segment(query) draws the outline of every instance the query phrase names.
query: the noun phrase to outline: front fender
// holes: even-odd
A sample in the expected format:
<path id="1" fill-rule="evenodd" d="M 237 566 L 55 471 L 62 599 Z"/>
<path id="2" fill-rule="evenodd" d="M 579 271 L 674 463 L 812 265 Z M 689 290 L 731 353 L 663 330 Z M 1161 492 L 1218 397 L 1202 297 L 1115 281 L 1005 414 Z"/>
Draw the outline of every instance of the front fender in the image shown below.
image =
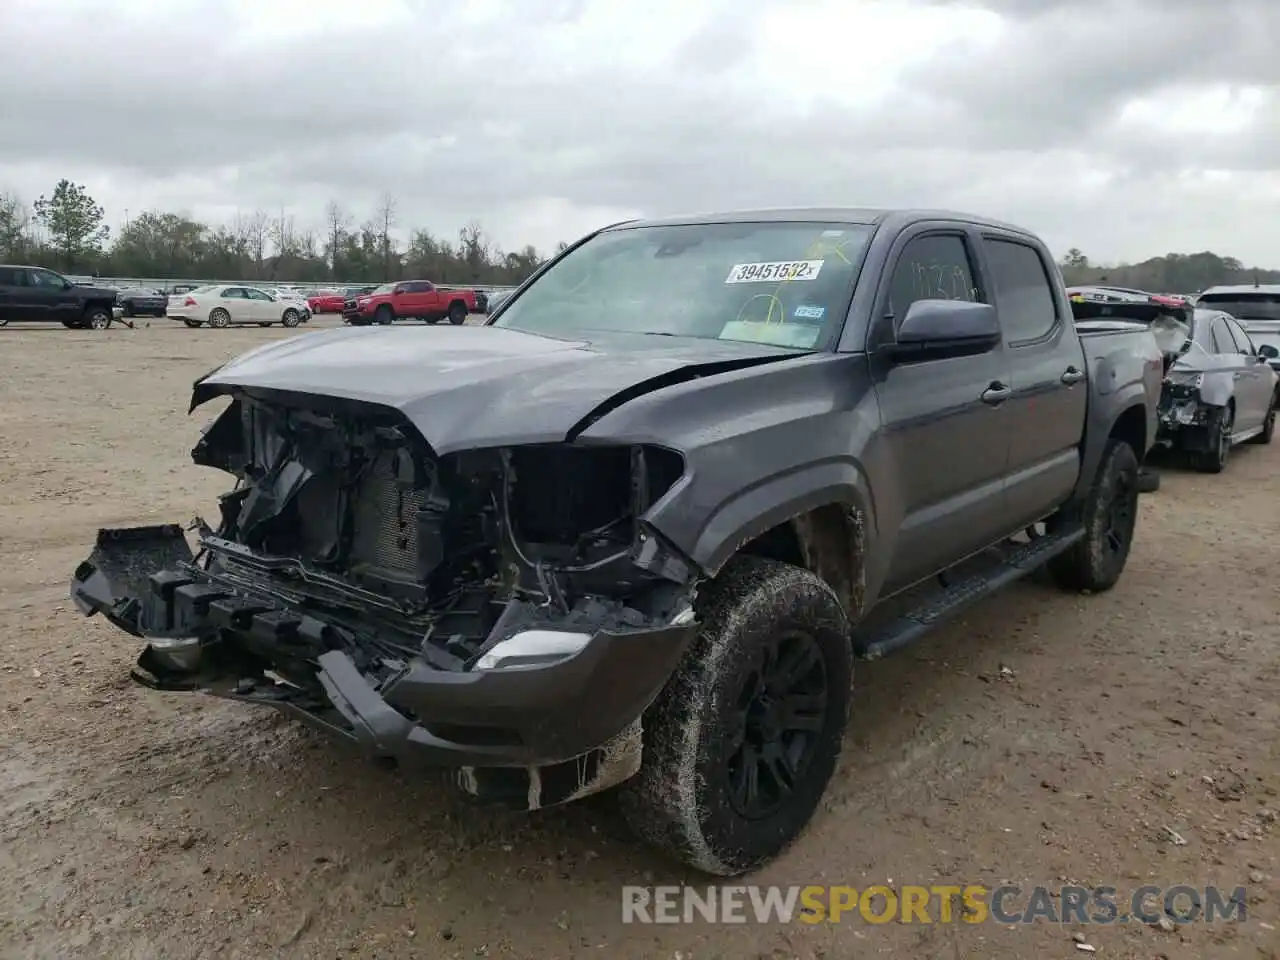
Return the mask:
<path id="1" fill-rule="evenodd" d="M 691 560 L 713 577 L 742 545 L 771 529 L 819 507 L 838 503 L 856 511 L 865 529 L 875 529 L 874 518 L 870 515 L 871 494 L 865 474 L 853 463 L 846 460 L 807 465 L 801 469 L 770 477 L 724 501 L 707 519 L 692 548 Z"/>

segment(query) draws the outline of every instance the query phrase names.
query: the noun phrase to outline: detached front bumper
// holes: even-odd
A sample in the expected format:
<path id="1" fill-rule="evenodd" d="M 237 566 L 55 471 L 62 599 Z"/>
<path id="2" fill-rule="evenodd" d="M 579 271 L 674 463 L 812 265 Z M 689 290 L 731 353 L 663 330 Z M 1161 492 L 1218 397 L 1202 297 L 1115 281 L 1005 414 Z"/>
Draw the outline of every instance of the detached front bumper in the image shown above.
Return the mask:
<path id="1" fill-rule="evenodd" d="M 563 767 L 564 795 L 579 790 L 584 757 L 600 762 L 621 740 L 638 733 L 638 719 L 674 671 L 697 628 L 690 615 L 671 623 L 636 629 L 594 631 L 576 652 L 552 662 L 500 665 L 491 669 L 445 670 L 416 657 L 391 672 L 359 667 L 353 651 L 335 648 L 305 662 L 316 683 L 296 683 L 270 677 L 262 668 L 264 654 L 301 639 L 331 641 L 336 632 L 320 615 L 229 592 L 197 569 L 181 528 L 171 525 L 100 531 L 94 552 L 77 567 L 70 584 L 71 597 L 85 616 L 100 613 L 124 631 L 149 641 L 131 676 L 152 689 L 197 691 L 283 710 L 375 757 L 392 758 L 406 765 L 463 768 L 468 789 L 477 794 L 512 791 L 523 803 L 533 779 L 540 779 L 543 805 L 560 801 L 546 792 L 556 779 L 545 775 Z M 518 786 L 499 775 L 490 789 L 475 768 L 525 768 Z M 514 635 L 555 632 L 555 626 L 542 623 Z"/>

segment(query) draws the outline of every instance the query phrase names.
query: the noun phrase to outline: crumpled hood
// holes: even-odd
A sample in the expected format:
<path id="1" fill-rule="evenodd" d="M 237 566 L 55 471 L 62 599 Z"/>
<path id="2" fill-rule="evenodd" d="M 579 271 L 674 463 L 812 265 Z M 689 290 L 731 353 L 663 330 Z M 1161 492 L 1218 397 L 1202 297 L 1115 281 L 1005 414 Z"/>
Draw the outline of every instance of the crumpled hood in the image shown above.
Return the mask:
<path id="1" fill-rule="evenodd" d="M 796 351 L 765 345 L 704 339 L 626 334 L 583 334 L 590 339 L 566 340 L 497 327 L 389 327 L 321 331 L 262 346 L 233 360 L 196 383 L 191 407 L 239 388 L 329 396 L 377 404 L 402 411 L 438 453 L 514 443 L 557 442 L 601 404 L 658 378 L 655 388 L 689 375 L 718 372 L 803 355 Z"/>

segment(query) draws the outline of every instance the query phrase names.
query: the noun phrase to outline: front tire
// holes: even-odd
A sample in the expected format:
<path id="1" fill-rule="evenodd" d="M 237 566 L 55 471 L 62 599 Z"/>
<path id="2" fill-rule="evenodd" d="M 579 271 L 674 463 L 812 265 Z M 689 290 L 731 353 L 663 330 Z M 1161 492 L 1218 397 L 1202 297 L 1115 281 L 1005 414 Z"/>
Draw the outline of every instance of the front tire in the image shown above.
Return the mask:
<path id="1" fill-rule="evenodd" d="M 820 801 L 838 759 L 850 705 L 852 662 L 848 623 L 833 590 L 811 572 L 785 563 L 748 556 L 732 560 L 715 580 L 701 590 L 697 604 L 701 630 L 675 673 L 644 717 L 644 750 L 641 771 L 622 787 L 619 804 L 635 833 L 676 859 L 709 875 L 732 876 L 744 873 L 778 855 L 802 832 Z"/>
<path id="2" fill-rule="evenodd" d="M 111 310 L 101 307 L 91 307 L 84 312 L 83 326 L 93 330 L 105 330 L 110 327 L 113 319 Z"/>
<path id="3" fill-rule="evenodd" d="M 393 323 L 394 319 L 393 309 L 388 306 L 384 305 L 378 307 L 375 313 L 375 322 L 379 325 L 389 325 Z"/>
<path id="4" fill-rule="evenodd" d="M 1082 522 L 1086 534 L 1069 549 L 1048 561 L 1048 572 L 1061 588 L 1073 591 L 1103 592 L 1114 586 L 1123 571 L 1130 551 L 1137 518 L 1140 484 L 1138 459 L 1132 447 L 1122 440 L 1110 439 L 1105 449 L 1095 480 L 1082 505 L 1054 519 L 1048 526 L 1051 532 L 1066 524 Z"/>
<path id="5" fill-rule="evenodd" d="M 1277 414 L 1277 409 L 1280 405 L 1280 393 L 1274 398 L 1264 420 L 1262 432 L 1250 439 L 1251 444 L 1267 445 L 1272 442 Z"/>
<path id="6" fill-rule="evenodd" d="M 285 328 L 292 328 L 297 326 L 300 320 L 300 315 L 295 309 L 288 309 L 283 312 L 281 323 Z"/>

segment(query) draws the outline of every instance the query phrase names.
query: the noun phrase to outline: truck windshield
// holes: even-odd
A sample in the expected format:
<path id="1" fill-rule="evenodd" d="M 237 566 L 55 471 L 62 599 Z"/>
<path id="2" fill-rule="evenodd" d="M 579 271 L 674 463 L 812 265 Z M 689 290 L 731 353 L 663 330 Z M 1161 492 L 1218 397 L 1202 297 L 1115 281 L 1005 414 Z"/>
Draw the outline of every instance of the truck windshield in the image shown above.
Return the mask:
<path id="1" fill-rule="evenodd" d="M 757 342 L 806 350 L 819 347 L 839 325 L 851 294 L 853 279 L 873 229 L 866 225 L 839 223 L 759 222 L 674 225 L 626 228 L 601 233 L 565 256 L 503 310 L 493 325 L 555 335 L 604 331 Z"/>
<path id="2" fill-rule="evenodd" d="M 397 284 L 393 283 L 387 283 L 379 286 L 370 291 L 370 295 L 376 295 L 391 294 Z"/>

